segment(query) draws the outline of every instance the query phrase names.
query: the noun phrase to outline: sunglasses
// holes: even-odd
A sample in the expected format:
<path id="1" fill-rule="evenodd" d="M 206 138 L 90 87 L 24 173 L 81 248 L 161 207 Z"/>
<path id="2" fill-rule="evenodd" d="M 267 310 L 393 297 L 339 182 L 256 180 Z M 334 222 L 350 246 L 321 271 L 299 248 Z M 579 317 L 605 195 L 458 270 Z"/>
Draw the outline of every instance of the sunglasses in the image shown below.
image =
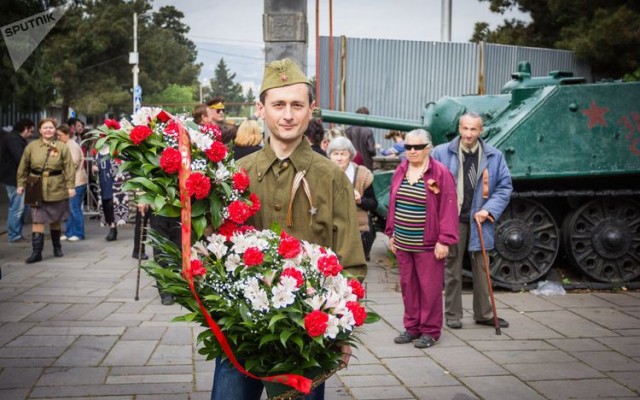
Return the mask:
<path id="1" fill-rule="evenodd" d="M 215 110 L 217 114 L 220 114 L 224 112 L 226 110 L 222 109 L 217 109 Z"/>
<path id="2" fill-rule="evenodd" d="M 405 148 L 407 151 L 414 150 L 421 150 L 425 149 L 428 145 L 429 144 L 412 144 L 414 145 L 409 144 L 405 144 Z"/>

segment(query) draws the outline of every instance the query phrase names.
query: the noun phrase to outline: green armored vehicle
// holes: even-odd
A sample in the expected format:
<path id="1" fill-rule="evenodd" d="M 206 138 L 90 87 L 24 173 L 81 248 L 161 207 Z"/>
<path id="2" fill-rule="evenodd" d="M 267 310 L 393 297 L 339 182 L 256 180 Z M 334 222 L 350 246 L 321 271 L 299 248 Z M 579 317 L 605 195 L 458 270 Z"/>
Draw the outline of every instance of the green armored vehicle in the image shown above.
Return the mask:
<path id="1" fill-rule="evenodd" d="M 421 121 L 412 121 L 322 110 L 322 121 L 403 130 L 423 128 L 431 133 L 435 144 L 447 142 L 457 135 L 458 118 L 465 112 L 474 111 L 483 116 L 484 125 L 483 139 L 503 152 L 512 174 L 514 190 L 509 208 L 496 224 L 496 249 L 490 254 L 492 277 L 503 286 L 517 288 L 543 278 L 557 260 L 566 259 L 593 280 L 621 285 L 637 279 L 640 271 L 640 82 L 590 84 L 568 72 L 553 71 L 547 77 L 531 78 L 529 62 L 522 62 L 500 95 L 447 97 L 426 105 Z"/>

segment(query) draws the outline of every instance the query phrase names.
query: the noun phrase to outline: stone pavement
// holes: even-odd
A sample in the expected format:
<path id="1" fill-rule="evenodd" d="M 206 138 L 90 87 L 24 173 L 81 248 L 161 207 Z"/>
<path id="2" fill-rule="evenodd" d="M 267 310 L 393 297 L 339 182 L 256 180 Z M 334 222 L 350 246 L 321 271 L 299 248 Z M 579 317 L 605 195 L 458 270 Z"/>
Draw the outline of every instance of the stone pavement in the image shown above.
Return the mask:
<path id="1" fill-rule="evenodd" d="M 152 280 L 143 274 L 139 301 L 134 301 L 137 261 L 131 258 L 133 230 L 131 226 L 120 227 L 118 241 L 109 243 L 103 240 L 108 231 L 98 226 L 97 221 L 87 221 L 88 239 L 76 243 L 63 242 L 64 258 L 53 258 L 50 240 L 46 241 L 43 262 L 26 266 L 23 261 L 30 253 L 30 244 L 8 245 L 5 235 L 0 237 L 0 263 L 4 275 L 0 283 L 0 399 L 77 399 L 147 400 L 209 399 L 214 364 L 198 355 L 194 339 L 201 327 L 169 321 L 181 313 L 179 306 L 162 306 Z M 366 280 L 371 307 L 383 317 L 381 322 L 367 327 L 362 336 L 363 342 L 347 367 L 327 382 L 327 399 L 537 399 L 640 398 L 640 292 L 571 293 L 564 296 L 542 298 L 526 293 L 500 292 L 496 294 L 499 314 L 512 324 L 497 337 L 493 328 L 474 325 L 470 315 L 471 295 L 463 294 L 465 313 L 463 330 L 445 330 L 439 343 L 430 349 L 420 350 L 410 345 L 395 345 L 392 340 L 402 329 L 402 303 L 395 270 L 387 266 L 385 240 L 379 234 Z"/>

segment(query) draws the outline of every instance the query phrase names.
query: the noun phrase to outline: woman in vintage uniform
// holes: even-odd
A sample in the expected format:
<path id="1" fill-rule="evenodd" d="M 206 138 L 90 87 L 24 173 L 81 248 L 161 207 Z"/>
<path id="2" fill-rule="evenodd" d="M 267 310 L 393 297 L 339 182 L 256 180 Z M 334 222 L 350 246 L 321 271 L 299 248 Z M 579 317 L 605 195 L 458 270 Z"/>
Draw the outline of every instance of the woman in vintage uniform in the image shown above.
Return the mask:
<path id="1" fill-rule="evenodd" d="M 40 138 L 32 142 L 26 147 L 17 172 L 17 193 L 23 196 L 28 176 L 40 176 L 42 183 L 42 205 L 38 207 L 31 206 L 32 222 L 32 246 L 33 252 L 25 263 L 34 263 L 42 260 L 42 252 L 44 245 L 44 234 L 45 224 L 49 224 L 54 253 L 55 257 L 62 257 L 61 242 L 61 223 L 69 215 L 69 198 L 75 196 L 75 170 L 72 159 L 67 147 L 64 143 L 57 141 L 55 120 L 51 118 L 45 118 L 38 123 Z"/>

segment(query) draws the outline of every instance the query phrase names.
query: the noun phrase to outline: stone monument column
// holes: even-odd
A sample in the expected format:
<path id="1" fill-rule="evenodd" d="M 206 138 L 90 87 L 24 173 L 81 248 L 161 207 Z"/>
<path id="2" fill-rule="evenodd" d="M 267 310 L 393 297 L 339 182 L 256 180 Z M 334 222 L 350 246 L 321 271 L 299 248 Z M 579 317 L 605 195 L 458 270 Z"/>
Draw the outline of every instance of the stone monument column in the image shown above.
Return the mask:
<path id="1" fill-rule="evenodd" d="M 265 44 L 265 63 L 284 58 L 290 58 L 298 63 L 306 74 L 307 66 L 308 36 L 307 13 L 307 0 L 264 0 L 263 28 L 263 33 Z"/>

